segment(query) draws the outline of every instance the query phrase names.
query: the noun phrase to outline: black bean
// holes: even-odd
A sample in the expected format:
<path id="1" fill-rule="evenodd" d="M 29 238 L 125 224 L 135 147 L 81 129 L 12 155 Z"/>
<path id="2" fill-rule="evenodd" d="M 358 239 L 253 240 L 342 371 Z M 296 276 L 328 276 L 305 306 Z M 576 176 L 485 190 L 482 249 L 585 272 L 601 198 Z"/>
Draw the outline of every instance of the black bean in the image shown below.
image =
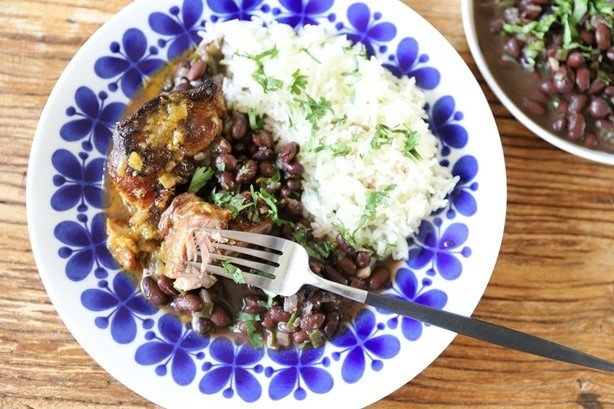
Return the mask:
<path id="1" fill-rule="evenodd" d="M 242 142 L 238 142 L 233 144 L 233 148 L 234 152 L 239 153 L 246 153 L 248 148 L 246 144 Z"/>
<path id="2" fill-rule="evenodd" d="M 530 3 L 526 5 L 522 11 L 521 15 L 521 19 L 526 22 L 535 20 L 541 13 L 542 11 L 542 7 L 536 4 L 530 4 Z"/>
<path id="3" fill-rule="evenodd" d="M 532 115 L 537 116 L 541 116 L 545 115 L 546 111 L 544 106 L 540 103 L 534 100 L 525 97 L 524 99 L 523 97 L 523 105 L 528 112 Z"/>
<path id="4" fill-rule="evenodd" d="M 273 139 L 272 135 L 268 132 L 264 130 L 260 130 L 252 135 L 252 139 L 253 143 L 259 147 L 272 148 L 273 146 Z"/>
<path id="5" fill-rule="evenodd" d="M 347 279 L 334 267 L 329 265 L 325 265 L 323 275 L 326 279 L 339 283 L 346 285 L 347 285 Z"/>
<path id="6" fill-rule="evenodd" d="M 610 61 L 614 62 L 614 47 L 610 47 L 607 51 L 606 56 Z"/>
<path id="7" fill-rule="evenodd" d="M 554 86 L 556 90 L 560 93 L 566 93 L 570 92 L 573 88 L 574 82 L 573 73 L 567 69 L 563 66 L 561 70 L 555 74 L 554 79 Z"/>
<path id="8" fill-rule="evenodd" d="M 173 284 L 174 282 L 173 280 L 166 276 L 162 275 L 157 281 L 157 284 L 160 289 L 161 290 L 165 293 L 171 296 L 175 296 L 179 294 L 179 290 L 175 289 Z"/>
<path id="9" fill-rule="evenodd" d="M 597 94 L 602 91 L 605 87 L 605 83 L 599 79 L 595 79 L 591 85 L 588 91 L 588 95 L 593 95 Z"/>
<path id="10" fill-rule="evenodd" d="M 604 90 L 604 94 L 609 97 L 613 97 L 614 95 L 614 85 L 613 85 L 606 87 Z"/>
<path id="11" fill-rule="evenodd" d="M 495 33 L 499 33 L 502 29 L 505 23 L 505 21 L 501 18 L 497 18 L 490 23 L 489 27 L 489 31 L 494 34 Z"/>
<path id="12" fill-rule="evenodd" d="M 240 167 L 238 171 L 235 179 L 237 183 L 247 183 L 251 181 L 256 175 L 258 171 L 258 163 L 254 160 L 249 159 L 245 164 Z"/>
<path id="13" fill-rule="evenodd" d="M 284 187 L 281 188 L 280 195 L 283 198 L 289 198 L 293 193 L 293 191 L 284 186 Z"/>
<path id="14" fill-rule="evenodd" d="M 286 182 L 286 187 L 291 190 L 295 191 L 296 190 L 300 190 L 302 186 L 302 183 L 300 179 L 288 179 Z"/>
<path id="15" fill-rule="evenodd" d="M 291 215 L 294 216 L 298 216 L 302 214 L 303 210 L 303 206 L 301 202 L 295 199 L 290 198 L 286 198 L 286 203 L 284 207 L 287 212 Z"/>
<path id="16" fill-rule="evenodd" d="M 349 285 L 352 287 L 360 289 L 366 289 L 367 287 L 366 281 L 357 277 L 352 277 L 350 280 Z"/>
<path id="17" fill-rule="evenodd" d="M 262 306 L 258 305 L 249 305 L 243 307 L 242 311 L 249 314 L 260 314 L 265 312 L 266 308 Z"/>
<path id="18" fill-rule="evenodd" d="M 355 249 L 349 244 L 341 234 L 337 234 L 335 238 L 335 240 L 338 245 L 343 252 L 347 255 L 353 258 L 356 258 L 357 254 Z"/>
<path id="19" fill-rule="evenodd" d="M 211 320 L 216 327 L 221 328 L 227 327 L 232 324 L 232 319 L 231 315 L 226 308 L 221 305 L 222 304 L 215 303 L 212 310 L 211 316 Z"/>
<path id="20" fill-rule="evenodd" d="M 269 311 L 267 313 L 274 322 L 286 322 L 290 319 L 291 315 L 289 312 L 285 311 L 281 305 L 273 305 Z"/>
<path id="21" fill-rule="evenodd" d="M 205 336 L 209 334 L 214 329 L 214 325 L 210 319 L 202 317 L 193 316 L 191 322 L 192 328 L 197 334 L 201 336 Z"/>
<path id="22" fill-rule="evenodd" d="M 511 37 L 505 41 L 504 47 L 504 51 L 510 56 L 515 59 L 516 59 L 520 58 L 521 48 L 519 40 L 515 37 Z"/>
<path id="23" fill-rule="evenodd" d="M 253 159 L 255 159 L 259 161 L 266 161 L 271 159 L 274 155 L 274 153 L 272 149 L 265 147 L 259 147 L 252 155 Z"/>
<path id="24" fill-rule="evenodd" d="M 212 151 L 216 154 L 228 154 L 232 152 L 232 147 L 230 143 L 225 139 L 221 138 L 217 138 L 212 142 L 211 147 Z"/>
<path id="25" fill-rule="evenodd" d="M 242 113 L 237 113 L 233 116 L 231 125 L 230 134 L 231 138 L 236 141 L 240 141 L 243 140 L 247 133 L 248 127 L 248 120 L 246 115 Z"/>
<path id="26" fill-rule="evenodd" d="M 568 111 L 571 112 L 580 112 L 585 108 L 588 101 L 588 97 L 586 95 L 582 94 L 578 94 L 576 95 L 571 95 L 569 101 Z"/>
<path id="27" fill-rule="evenodd" d="M 276 170 L 275 166 L 271 163 L 269 162 L 260 162 L 258 166 L 258 170 L 261 175 L 268 178 L 273 176 L 276 174 Z"/>
<path id="28" fill-rule="evenodd" d="M 540 87 L 542 91 L 543 91 L 549 95 L 553 95 L 557 94 L 557 91 L 555 87 L 554 88 L 554 83 L 552 79 L 549 79 L 541 83 Z"/>
<path id="29" fill-rule="evenodd" d="M 600 50 L 607 50 L 611 46 L 612 34 L 608 26 L 605 22 L 602 21 L 597 24 L 595 31 L 595 42 L 597 46 Z"/>
<path id="30" fill-rule="evenodd" d="M 584 134 L 586 126 L 586 122 L 584 116 L 580 113 L 574 113 L 569 116 L 568 127 L 568 137 L 573 140 L 577 140 Z"/>
<path id="31" fill-rule="evenodd" d="M 225 172 L 234 171 L 237 166 L 237 159 L 233 156 L 229 154 L 221 154 L 216 157 L 214 163 L 218 171 Z"/>
<path id="32" fill-rule="evenodd" d="M 589 112 L 592 117 L 601 119 L 609 115 L 612 111 L 612 110 L 608 103 L 605 99 L 598 97 L 592 97 L 589 107 Z"/>
<path id="33" fill-rule="evenodd" d="M 382 288 L 389 283 L 390 279 L 390 271 L 386 267 L 382 266 L 377 266 L 369 278 L 368 285 L 371 290 L 378 290 Z"/>
<path id="34" fill-rule="evenodd" d="M 218 177 L 218 181 L 224 190 L 230 191 L 233 190 L 235 186 L 235 182 L 234 177 L 231 172 L 223 172 L 216 177 Z"/>
<path id="35" fill-rule="evenodd" d="M 349 257 L 345 257 L 337 261 L 337 267 L 346 275 L 353 275 L 356 273 L 357 267 L 356 263 L 350 258 Z"/>
<path id="36" fill-rule="evenodd" d="M 326 318 L 324 314 L 320 313 L 312 313 L 300 319 L 300 328 L 305 331 L 313 331 L 320 328 L 324 323 Z"/>
<path id="37" fill-rule="evenodd" d="M 160 306 L 168 303 L 169 299 L 168 295 L 163 292 L 159 287 L 154 278 L 150 276 L 144 276 L 141 281 L 141 288 L 143 293 L 145 297 L 155 305 Z"/>
<path id="38" fill-rule="evenodd" d="M 572 68 L 578 68 L 583 65 L 585 61 L 584 58 L 583 54 L 581 52 L 575 51 L 576 52 L 571 52 L 568 56 L 566 61 L 568 66 Z"/>
<path id="39" fill-rule="evenodd" d="M 563 134 L 567 128 L 567 119 L 563 116 L 558 116 L 553 122 L 552 127 L 555 132 L 559 134 Z"/>
<path id="40" fill-rule="evenodd" d="M 321 275 L 324 265 L 321 261 L 317 260 L 310 260 L 309 262 L 309 266 L 310 268 L 315 274 L 320 275 Z"/>
<path id="41" fill-rule="evenodd" d="M 358 269 L 361 269 L 366 267 L 370 265 L 371 259 L 371 257 L 369 253 L 361 251 L 357 253 L 356 258 L 356 265 Z"/>
<path id="42" fill-rule="evenodd" d="M 327 314 L 325 322 L 323 327 L 323 331 L 327 338 L 332 339 L 337 332 L 340 324 L 341 318 L 341 314 L 339 310 L 334 310 Z"/>
<path id="43" fill-rule="evenodd" d="M 276 326 L 276 322 L 274 322 L 270 316 L 271 315 L 265 315 L 263 319 L 262 320 L 262 326 L 267 329 L 271 330 L 272 329 Z"/>
<path id="44" fill-rule="evenodd" d="M 250 294 L 245 294 L 243 297 L 243 303 L 245 306 L 258 305 L 259 305 L 259 301 L 262 299 L 255 294 L 249 293 Z"/>
<path id="45" fill-rule="evenodd" d="M 584 92 L 588 90 L 590 86 L 590 70 L 587 68 L 580 68 L 577 70 L 576 77 L 576 84 L 579 91 Z"/>
<path id="46" fill-rule="evenodd" d="M 172 305 L 178 312 L 183 313 L 187 313 L 198 312 L 204 308 L 203 302 L 199 296 L 193 293 L 188 293 L 184 294 L 180 294 L 173 300 Z"/>
<path id="47" fill-rule="evenodd" d="M 203 60 L 198 60 L 193 63 L 188 72 L 187 78 L 191 81 L 194 81 L 201 78 L 205 72 L 207 67 L 207 62 Z"/>
<path id="48" fill-rule="evenodd" d="M 293 333 L 292 335 L 293 341 L 295 345 L 299 345 L 303 343 L 309 339 L 309 334 L 304 330 L 300 330 L 298 331 Z"/>
<path id="49" fill-rule="evenodd" d="M 296 176 L 301 174 L 304 173 L 304 169 L 303 165 L 296 161 L 293 161 L 289 163 L 285 163 L 283 169 L 287 174 Z"/>
<path id="50" fill-rule="evenodd" d="M 557 107 L 556 112 L 560 114 L 566 113 L 568 110 L 568 106 L 569 104 L 567 100 L 565 99 L 561 99 Z"/>
<path id="51" fill-rule="evenodd" d="M 297 154 L 299 150 L 299 146 L 298 144 L 294 142 L 290 142 L 290 143 L 283 145 L 280 150 L 279 155 L 279 156 L 283 162 L 288 163 L 292 161 L 295 157 Z"/>
<path id="52" fill-rule="evenodd" d="M 579 37 L 580 39 L 584 44 L 589 46 L 593 44 L 595 39 L 594 33 L 588 30 L 581 30 L 579 33 Z"/>

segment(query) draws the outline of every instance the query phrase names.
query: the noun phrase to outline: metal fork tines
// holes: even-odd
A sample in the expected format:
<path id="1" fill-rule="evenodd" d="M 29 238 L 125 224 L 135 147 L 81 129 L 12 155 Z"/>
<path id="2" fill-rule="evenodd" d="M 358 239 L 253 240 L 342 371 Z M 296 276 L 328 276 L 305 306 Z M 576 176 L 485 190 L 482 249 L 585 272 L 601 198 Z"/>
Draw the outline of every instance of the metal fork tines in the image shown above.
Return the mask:
<path id="1" fill-rule="evenodd" d="M 385 295 L 355 288 L 325 279 L 311 272 L 308 266 L 309 258 L 305 249 L 300 245 L 288 240 L 254 233 L 220 230 L 210 230 L 215 251 L 210 254 L 212 260 L 232 263 L 233 265 L 257 270 L 257 273 L 244 272 L 243 276 L 245 283 L 285 297 L 297 293 L 303 285 L 308 284 L 378 308 L 406 316 L 461 334 L 505 347 L 552 359 L 607 371 L 614 372 L 614 363 L 529 334 L 524 333 L 487 322 Z M 204 268 L 210 273 L 233 279 L 233 274 L 221 266 L 209 264 Z M 193 263 L 199 268 L 201 263 Z M 259 247 L 246 247 L 244 245 Z"/>

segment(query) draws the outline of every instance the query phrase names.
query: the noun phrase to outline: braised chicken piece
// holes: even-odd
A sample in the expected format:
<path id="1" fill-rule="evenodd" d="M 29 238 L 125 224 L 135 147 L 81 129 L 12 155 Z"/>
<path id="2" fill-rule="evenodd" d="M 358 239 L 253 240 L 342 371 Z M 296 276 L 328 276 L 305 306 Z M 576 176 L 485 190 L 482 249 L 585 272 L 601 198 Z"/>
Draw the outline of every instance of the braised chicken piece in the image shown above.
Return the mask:
<path id="1" fill-rule="evenodd" d="M 213 250 L 211 232 L 204 231 L 203 228 L 214 229 L 225 229 L 232 216 L 231 212 L 208 203 L 192 193 L 188 192 L 177 196 L 168 208 L 161 216 L 159 226 L 160 234 L 164 237 L 159 254 L 159 258 L 164 264 L 163 275 L 175 280 L 174 284 L 175 288 L 184 291 L 200 287 L 209 288 L 216 282 L 216 278 L 205 271 L 204 267 L 209 261 L 209 253 Z M 202 263 L 200 269 L 187 264 L 187 261 L 198 261 Z"/>
<path id="2" fill-rule="evenodd" d="M 204 159 L 206 150 L 213 140 L 221 133 L 223 126 L 223 118 L 226 114 L 223 94 L 212 78 L 208 78 L 199 88 L 186 91 L 175 91 L 161 95 L 147 102 L 132 115 L 117 125 L 113 133 L 113 143 L 108 162 L 108 174 L 126 204 L 130 206 L 137 219 L 130 221 L 133 227 L 141 221 L 145 223 L 143 235 L 155 234 L 153 227 L 174 195 L 175 187 L 189 181 L 194 171 L 195 161 Z"/>

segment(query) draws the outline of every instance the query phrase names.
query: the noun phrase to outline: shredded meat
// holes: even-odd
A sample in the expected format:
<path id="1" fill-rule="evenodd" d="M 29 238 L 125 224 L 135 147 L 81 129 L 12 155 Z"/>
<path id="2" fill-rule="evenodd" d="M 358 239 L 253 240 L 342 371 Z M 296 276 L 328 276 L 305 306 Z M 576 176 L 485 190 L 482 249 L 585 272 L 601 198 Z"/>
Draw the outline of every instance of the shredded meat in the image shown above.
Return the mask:
<path id="1" fill-rule="evenodd" d="M 215 277 L 209 274 L 204 270 L 204 266 L 209 262 L 209 253 L 213 250 L 211 242 L 211 234 L 202 230 L 203 228 L 216 229 L 225 229 L 232 215 L 229 211 L 205 202 L 193 193 L 185 193 L 176 197 L 168 208 L 161 216 L 159 226 L 160 234 L 165 236 L 160 249 L 159 257 L 165 264 L 164 273 L 167 277 L 175 279 L 175 288 L 185 291 L 199 287 L 210 288 L 216 281 Z M 188 261 L 196 261 L 201 259 L 201 269 L 196 268 L 186 263 Z"/>
<path id="2" fill-rule="evenodd" d="M 219 136 L 223 127 L 223 118 L 226 114 L 223 95 L 213 79 L 207 79 L 199 88 L 187 91 L 176 91 L 161 95 L 147 102 L 132 115 L 117 125 L 113 133 L 113 142 L 108 163 L 108 174 L 124 201 L 133 208 L 133 213 L 142 213 L 141 219 L 155 225 L 161 214 L 174 196 L 176 186 L 188 182 L 194 170 L 195 159 L 202 156 L 215 137 Z"/>

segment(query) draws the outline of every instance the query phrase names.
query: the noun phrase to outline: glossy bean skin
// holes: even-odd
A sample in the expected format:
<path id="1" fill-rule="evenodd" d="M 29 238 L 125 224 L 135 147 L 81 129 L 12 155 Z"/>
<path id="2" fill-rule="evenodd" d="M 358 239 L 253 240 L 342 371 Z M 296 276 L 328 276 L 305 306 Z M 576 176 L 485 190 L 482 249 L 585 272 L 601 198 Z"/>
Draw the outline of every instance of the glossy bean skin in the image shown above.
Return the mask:
<path id="1" fill-rule="evenodd" d="M 546 114 L 546 110 L 544 106 L 540 103 L 532 99 L 524 97 L 523 101 L 523 105 L 526 110 L 532 115 L 537 116 L 542 116 Z"/>
<path id="2" fill-rule="evenodd" d="M 185 294 L 180 294 L 173 300 L 172 305 L 178 312 L 183 313 L 190 313 L 197 312 L 203 309 L 204 306 L 202 300 L 196 294 L 192 293 L 187 293 Z"/>
<path id="3" fill-rule="evenodd" d="M 212 312 L 210 319 L 215 326 L 219 328 L 224 328 L 230 326 L 232 323 L 232 317 L 229 311 L 224 307 L 218 303 L 215 303 L 213 307 Z"/>
<path id="4" fill-rule="evenodd" d="M 369 278 L 368 285 L 371 290 L 379 290 L 385 287 L 389 283 L 390 279 L 390 271 L 386 267 L 382 266 L 377 266 Z"/>
<path id="5" fill-rule="evenodd" d="M 144 276 L 141 281 L 141 288 L 144 295 L 147 299 L 155 305 L 160 306 L 169 303 L 169 296 L 162 291 L 153 277 L 149 276 Z"/>
<path id="6" fill-rule="evenodd" d="M 175 296 L 179 294 L 179 291 L 175 289 L 173 284 L 174 284 L 173 280 L 166 276 L 162 275 L 162 276 L 158 278 L 157 283 L 159 288 L 166 294 L 170 296 Z"/>

